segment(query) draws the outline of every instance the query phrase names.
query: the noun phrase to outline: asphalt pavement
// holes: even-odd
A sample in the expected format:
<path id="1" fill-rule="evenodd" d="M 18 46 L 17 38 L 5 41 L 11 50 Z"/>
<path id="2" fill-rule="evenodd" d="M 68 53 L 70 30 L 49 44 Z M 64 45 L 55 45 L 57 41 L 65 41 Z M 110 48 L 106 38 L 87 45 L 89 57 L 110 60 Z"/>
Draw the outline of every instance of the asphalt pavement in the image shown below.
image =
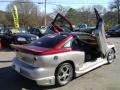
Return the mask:
<path id="1" fill-rule="evenodd" d="M 47 89 L 54 90 L 120 90 L 120 38 L 110 38 L 107 40 L 111 43 L 114 43 L 116 45 L 117 53 L 116 51 L 117 57 L 113 63 L 108 65 L 104 65 L 94 70 L 73 80 L 68 84 L 64 86 L 60 87 L 54 86 L 40 86 L 38 85 L 33 81 L 23 77 L 13 70 L 11 66 L 12 62 L 12 60 L 15 56 L 15 53 L 13 51 L 9 50 L 1 50 L 0 53 L 0 90 L 49 90 Z"/>

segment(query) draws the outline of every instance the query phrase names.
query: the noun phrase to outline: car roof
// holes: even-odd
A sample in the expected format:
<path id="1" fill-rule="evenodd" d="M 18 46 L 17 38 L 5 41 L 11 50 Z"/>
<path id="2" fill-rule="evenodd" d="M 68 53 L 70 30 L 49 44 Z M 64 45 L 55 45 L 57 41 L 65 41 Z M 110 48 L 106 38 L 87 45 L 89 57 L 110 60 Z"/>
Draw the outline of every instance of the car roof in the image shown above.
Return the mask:
<path id="1" fill-rule="evenodd" d="M 26 33 L 18 33 L 14 35 L 18 36 L 29 37 L 35 37 L 37 36 L 32 34 Z"/>

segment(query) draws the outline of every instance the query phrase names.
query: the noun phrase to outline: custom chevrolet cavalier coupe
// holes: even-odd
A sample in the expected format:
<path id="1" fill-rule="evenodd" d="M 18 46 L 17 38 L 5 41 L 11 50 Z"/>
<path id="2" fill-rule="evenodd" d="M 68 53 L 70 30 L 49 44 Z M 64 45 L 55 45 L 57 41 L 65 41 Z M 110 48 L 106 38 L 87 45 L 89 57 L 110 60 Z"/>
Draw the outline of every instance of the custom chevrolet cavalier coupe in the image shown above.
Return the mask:
<path id="1" fill-rule="evenodd" d="M 115 57 L 115 46 L 111 44 L 107 44 L 104 32 L 104 23 L 102 19 L 99 15 L 95 8 L 95 11 L 97 19 L 97 23 L 96 27 L 93 32 L 93 34 L 86 33 L 80 32 L 73 32 L 73 30 L 71 24 L 63 17 L 59 13 L 55 19 L 48 28 L 48 29 L 47 33 L 55 33 L 53 34 L 46 34 L 46 35 L 26 46 L 14 45 L 11 46 L 16 50 L 16 56 L 13 61 L 13 67 L 17 72 L 26 77 L 30 79 L 34 80 L 40 85 L 56 85 L 54 84 L 61 85 L 59 86 L 65 85 L 71 81 L 74 77 L 77 77 L 95 68 L 107 63 L 111 63 L 114 61 Z"/>

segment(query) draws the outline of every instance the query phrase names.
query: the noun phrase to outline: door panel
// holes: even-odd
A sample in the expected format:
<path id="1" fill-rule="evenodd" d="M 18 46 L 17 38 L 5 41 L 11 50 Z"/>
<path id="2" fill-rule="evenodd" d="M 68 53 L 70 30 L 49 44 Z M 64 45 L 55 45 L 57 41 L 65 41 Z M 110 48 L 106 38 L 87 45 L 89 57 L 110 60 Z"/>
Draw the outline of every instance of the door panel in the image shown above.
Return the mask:
<path id="1" fill-rule="evenodd" d="M 104 25 L 104 21 L 100 16 L 97 10 L 95 8 L 96 19 L 97 17 L 97 23 L 96 27 L 95 32 L 94 32 L 99 46 L 99 48 L 102 54 L 105 55 L 107 50 L 107 44 L 105 34 Z"/>
<path id="2" fill-rule="evenodd" d="M 53 25 L 51 26 L 55 28 L 53 29 L 52 29 L 55 33 L 62 32 L 72 32 L 73 30 L 72 25 L 65 17 L 58 13 L 55 18 L 51 24 Z"/>

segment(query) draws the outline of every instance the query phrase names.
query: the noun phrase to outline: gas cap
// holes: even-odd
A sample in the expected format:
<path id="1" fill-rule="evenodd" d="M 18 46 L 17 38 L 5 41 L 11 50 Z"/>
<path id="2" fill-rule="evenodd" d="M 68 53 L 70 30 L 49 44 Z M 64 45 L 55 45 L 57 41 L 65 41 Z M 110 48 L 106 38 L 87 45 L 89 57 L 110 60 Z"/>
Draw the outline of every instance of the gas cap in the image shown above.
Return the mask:
<path id="1" fill-rule="evenodd" d="M 54 56 L 54 60 L 57 60 L 58 58 L 58 56 Z"/>

